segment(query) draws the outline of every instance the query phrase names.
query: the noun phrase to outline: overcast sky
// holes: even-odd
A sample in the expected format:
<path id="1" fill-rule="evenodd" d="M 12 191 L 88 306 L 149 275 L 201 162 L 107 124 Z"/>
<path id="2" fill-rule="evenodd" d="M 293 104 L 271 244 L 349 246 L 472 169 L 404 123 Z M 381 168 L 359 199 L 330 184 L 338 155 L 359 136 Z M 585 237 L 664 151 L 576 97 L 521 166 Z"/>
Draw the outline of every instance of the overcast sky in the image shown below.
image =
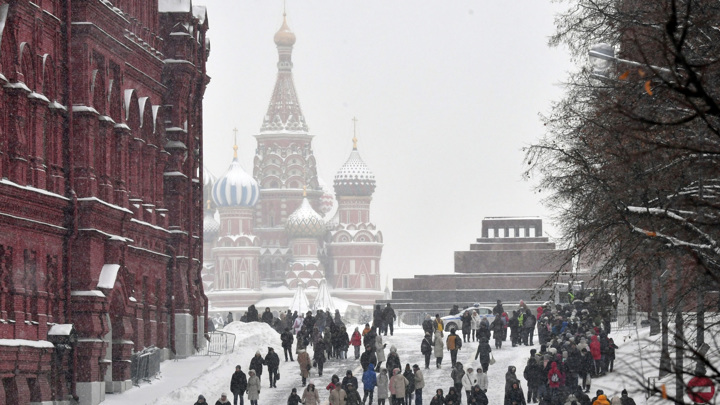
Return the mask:
<path id="1" fill-rule="evenodd" d="M 301 106 L 312 135 L 319 176 L 329 185 L 352 150 L 352 116 L 357 116 L 358 151 L 376 175 L 377 186 L 371 206 L 371 219 L 383 233 L 385 243 L 380 270 L 391 279 L 419 274 L 452 273 L 454 251 L 466 250 L 479 235 L 483 216 L 543 216 L 547 231 L 554 233 L 547 219 L 550 213 L 542 206 L 541 197 L 533 192 L 533 184 L 522 180 L 523 149 L 545 131 L 538 115 L 548 113 L 552 102 L 561 98 L 562 84 L 572 67 L 566 51 L 547 47 L 547 40 L 554 30 L 554 14 L 563 7 L 545 0 L 466 1 L 370 0 L 287 0 L 288 24 L 298 38 L 293 53 L 294 79 Z M 250 174 L 258 134 L 276 79 L 277 51 L 272 37 L 282 24 L 282 0 L 203 0 L 195 3 L 208 5 L 211 46 L 208 72 L 212 79 L 205 94 L 204 133 L 205 164 L 217 177 L 226 170 L 232 157 L 233 128 L 237 128 L 241 162 Z"/>

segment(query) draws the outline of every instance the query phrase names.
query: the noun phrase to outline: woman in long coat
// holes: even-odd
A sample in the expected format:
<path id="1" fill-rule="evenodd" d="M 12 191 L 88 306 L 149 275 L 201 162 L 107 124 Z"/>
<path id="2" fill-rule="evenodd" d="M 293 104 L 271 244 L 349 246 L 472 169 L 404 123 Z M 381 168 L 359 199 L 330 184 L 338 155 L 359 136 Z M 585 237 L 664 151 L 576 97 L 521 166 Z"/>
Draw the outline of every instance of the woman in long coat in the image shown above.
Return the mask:
<path id="1" fill-rule="evenodd" d="M 261 386 L 259 377 L 256 374 L 255 370 L 249 370 L 249 376 L 247 384 L 247 394 L 250 401 L 251 405 L 256 405 L 259 398 L 260 390 Z"/>
<path id="2" fill-rule="evenodd" d="M 441 365 L 444 352 L 444 342 L 442 336 L 442 332 L 438 330 L 439 331 L 435 331 L 434 349 L 434 353 L 436 358 L 436 364 L 437 368 L 441 368 Z"/>
<path id="3" fill-rule="evenodd" d="M 377 363 L 375 368 L 376 372 L 379 371 L 381 366 L 382 362 L 386 361 L 386 357 L 384 352 L 384 348 L 385 344 L 383 343 L 382 338 L 380 334 L 378 334 L 375 340 L 375 348 Z"/>
<path id="4" fill-rule="evenodd" d="M 305 349 L 301 349 L 297 357 L 297 360 L 299 364 L 302 381 L 302 385 L 305 386 L 306 384 L 306 380 L 309 376 L 309 371 L 311 367 L 311 363 L 309 355 Z"/>
<path id="5" fill-rule="evenodd" d="M 305 405 L 319 405 L 320 401 L 319 400 L 319 394 L 314 385 L 312 381 L 310 381 L 307 386 L 303 393 L 302 399 Z"/>
<path id="6" fill-rule="evenodd" d="M 387 370 L 384 366 L 380 372 L 377 376 L 377 389 L 378 405 L 385 405 L 385 402 L 389 395 L 389 378 Z"/>

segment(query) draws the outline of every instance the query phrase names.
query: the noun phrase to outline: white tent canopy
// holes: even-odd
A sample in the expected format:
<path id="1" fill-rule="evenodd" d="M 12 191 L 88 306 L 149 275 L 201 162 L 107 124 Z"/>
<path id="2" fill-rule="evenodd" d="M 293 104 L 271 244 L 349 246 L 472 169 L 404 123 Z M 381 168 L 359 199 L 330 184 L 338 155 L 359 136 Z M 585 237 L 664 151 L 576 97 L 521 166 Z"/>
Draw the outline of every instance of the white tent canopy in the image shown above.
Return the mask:
<path id="1" fill-rule="evenodd" d="M 310 308 L 309 301 L 305 293 L 305 289 L 303 283 L 299 283 L 290 305 L 289 308 L 292 311 L 296 311 L 299 313 L 306 313 Z"/>
<path id="2" fill-rule="evenodd" d="M 328 310 L 331 314 L 335 312 L 336 308 L 335 304 L 329 292 L 327 285 L 326 279 L 323 278 L 320 283 L 317 296 L 316 296 L 312 307 L 313 311 L 322 310 Z"/>

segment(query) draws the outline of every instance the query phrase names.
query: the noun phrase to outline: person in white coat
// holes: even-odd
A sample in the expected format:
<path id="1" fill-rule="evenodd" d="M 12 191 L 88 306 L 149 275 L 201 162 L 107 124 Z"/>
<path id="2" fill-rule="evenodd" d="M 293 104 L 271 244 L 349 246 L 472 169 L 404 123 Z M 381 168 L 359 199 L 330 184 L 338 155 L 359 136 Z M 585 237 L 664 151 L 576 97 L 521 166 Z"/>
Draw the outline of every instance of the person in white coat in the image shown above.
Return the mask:
<path id="1" fill-rule="evenodd" d="M 385 344 L 383 343 L 381 334 L 377 334 L 375 341 L 375 348 L 377 363 L 375 369 L 376 372 L 379 372 L 381 368 L 381 364 L 386 361 L 386 357 L 384 352 Z"/>
<path id="2" fill-rule="evenodd" d="M 486 394 L 488 387 L 488 379 L 487 374 L 482 371 L 484 370 L 480 367 L 476 369 L 476 376 L 477 384 Z"/>
<path id="3" fill-rule="evenodd" d="M 378 405 L 385 405 L 386 400 L 389 396 L 389 377 L 386 367 L 382 367 L 380 372 L 377 376 L 377 391 Z"/>
<path id="4" fill-rule="evenodd" d="M 479 331 L 480 327 L 481 319 L 477 312 L 473 311 L 471 318 L 471 330 L 472 328 L 471 334 L 473 341 L 479 340 Z"/>
<path id="5" fill-rule="evenodd" d="M 257 400 L 258 402 L 261 387 L 260 384 L 260 380 L 257 376 L 255 370 L 250 369 L 249 373 L 249 377 L 247 381 L 247 394 L 250 401 L 251 405 L 257 405 Z"/>
<path id="6" fill-rule="evenodd" d="M 470 405 L 471 395 L 473 386 L 475 386 L 478 382 L 473 367 L 468 367 L 465 374 L 462 379 L 462 384 L 464 392 L 465 390 L 467 400 L 467 404 Z"/>

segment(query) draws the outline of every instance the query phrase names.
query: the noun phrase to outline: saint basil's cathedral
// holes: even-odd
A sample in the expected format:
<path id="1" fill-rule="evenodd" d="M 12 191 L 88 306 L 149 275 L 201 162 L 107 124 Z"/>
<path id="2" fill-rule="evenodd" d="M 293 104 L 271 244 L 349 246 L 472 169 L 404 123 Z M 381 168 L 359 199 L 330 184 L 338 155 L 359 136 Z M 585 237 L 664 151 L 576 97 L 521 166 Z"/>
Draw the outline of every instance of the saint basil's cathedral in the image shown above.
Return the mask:
<path id="1" fill-rule="evenodd" d="M 370 305 L 385 295 L 381 290 L 380 263 L 383 244 L 382 234 L 370 220 L 370 205 L 376 185 L 374 175 L 360 156 L 355 136 L 352 150 L 345 164 L 337 171 L 333 182 L 334 194 L 319 178 L 309 130 L 299 103 L 292 76 L 292 52 L 296 39 L 285 18 L 274 39 L 279 55 L 277 80 L 259 133 L 255 136 L 257 143 L 252 175 L 244 170 L 237 156 L 237 144 L 230 166 L 222 176 L 215 178 L 208 169 L 204 169 L 204 256 L 203 277 L 212 314 L 241 313 L 250 305 L 280 310 L 287 309 L 293 297 L 303 289 L 311 302 L 326 285 L 334 301 L 343 304 Z"/>

